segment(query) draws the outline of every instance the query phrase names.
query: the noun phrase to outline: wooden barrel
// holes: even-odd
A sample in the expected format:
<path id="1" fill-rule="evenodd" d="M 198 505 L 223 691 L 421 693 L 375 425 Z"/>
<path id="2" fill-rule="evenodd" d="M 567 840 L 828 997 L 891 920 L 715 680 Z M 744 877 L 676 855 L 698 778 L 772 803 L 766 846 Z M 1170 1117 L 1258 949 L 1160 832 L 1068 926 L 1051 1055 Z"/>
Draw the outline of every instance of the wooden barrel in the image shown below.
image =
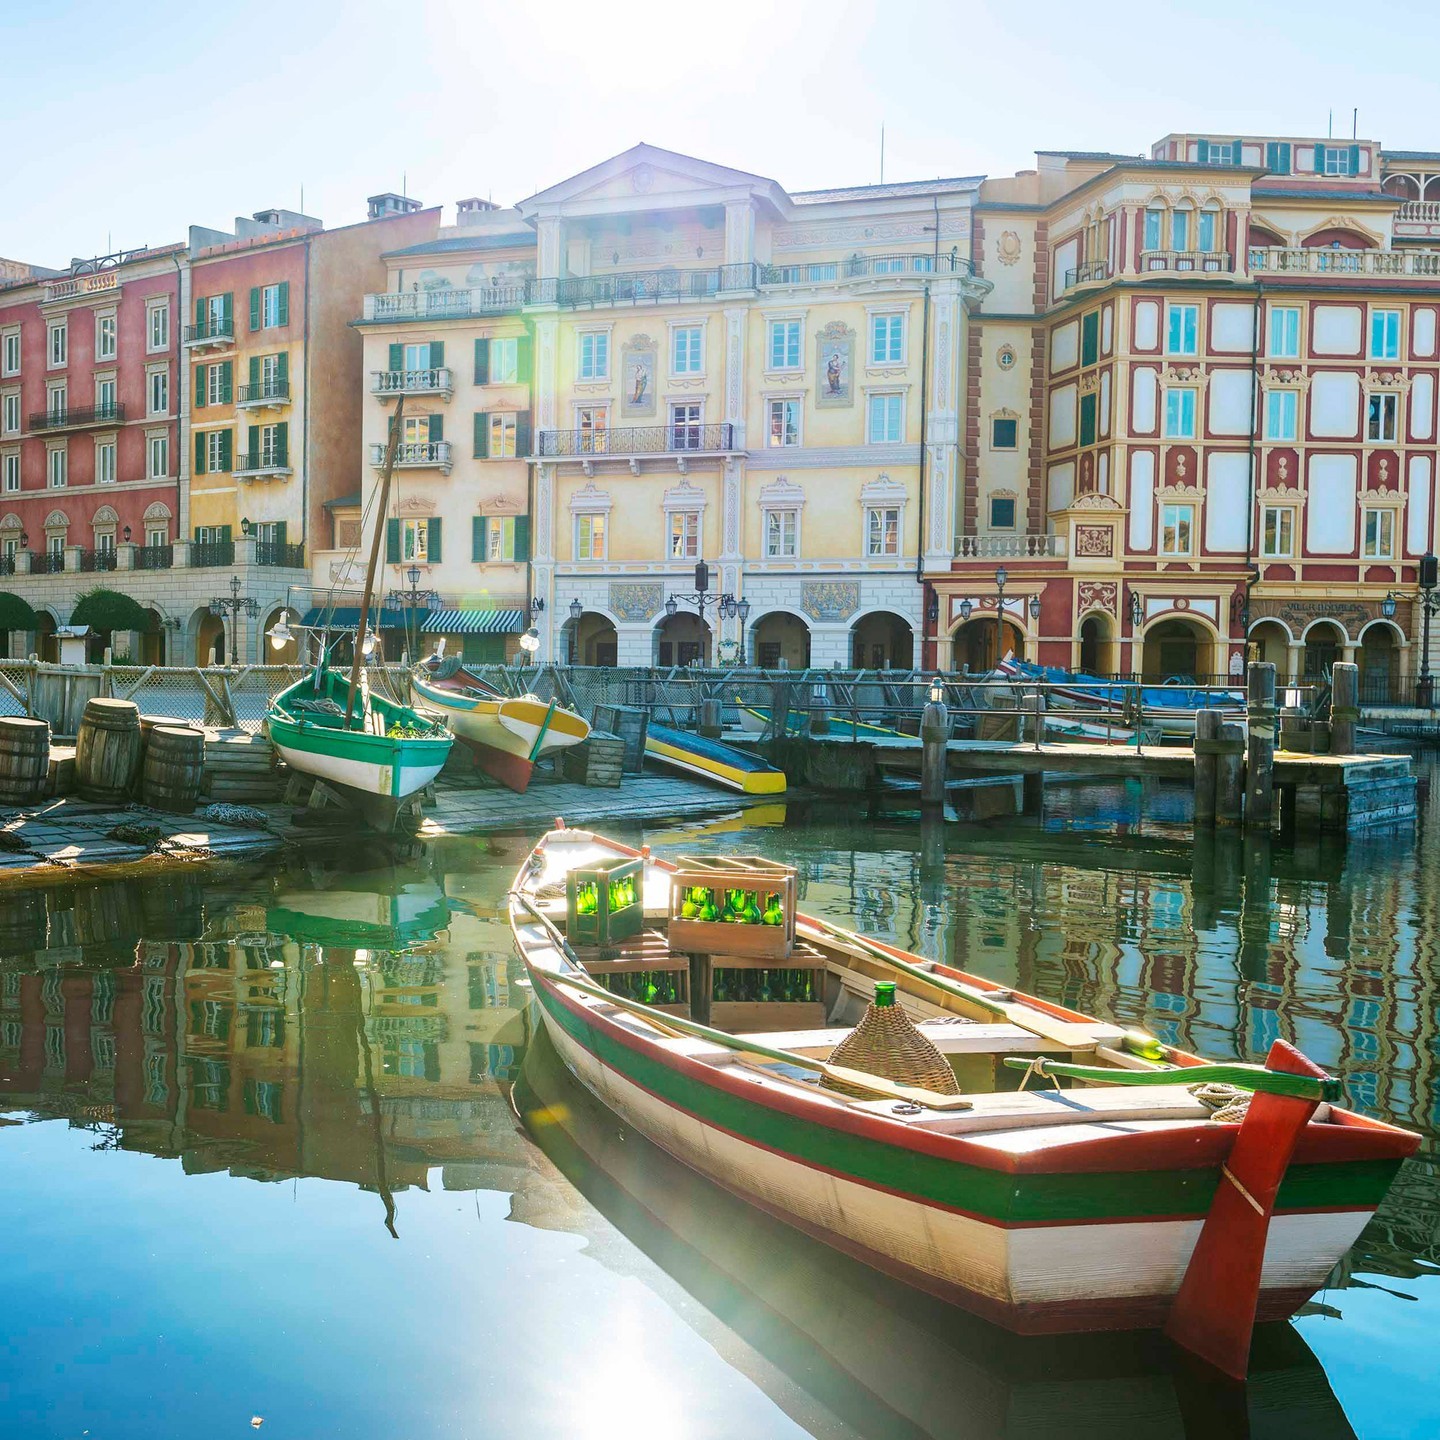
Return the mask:
<path id="1" fill-rule="evenodd" d="M 95 698 L 87 702 L 79 729 L 76 747 L 76 788 L 83 799 L 103 803 L 120 803 L 127 800 L 140 766 L 142 745 L 138 708 L 133 702 L 115 699 Z"/>
<path id="2" fill-rule="evenodd" d="M 0 806 L 24 806 L 42 798 L 48 786 L 50 729 L 46 721 L 22 717 L 0 717 Z"/>
<path id="3" fill-rule="evenodd" d="M 205 742 L 203 732 L 178 725 L 154 727 L 150 733 L 144 756 L 142 790 L 143 803 L 152 807 L 183 814 L 192 813 L 196 807 L 204 766 Z"/>

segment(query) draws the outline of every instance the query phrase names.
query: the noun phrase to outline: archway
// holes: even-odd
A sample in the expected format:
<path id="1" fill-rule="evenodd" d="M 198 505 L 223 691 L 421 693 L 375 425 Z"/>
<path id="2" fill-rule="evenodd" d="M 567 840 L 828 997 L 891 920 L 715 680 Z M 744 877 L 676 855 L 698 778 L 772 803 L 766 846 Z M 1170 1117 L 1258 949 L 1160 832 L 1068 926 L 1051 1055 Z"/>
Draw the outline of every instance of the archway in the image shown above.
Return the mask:
<path id="1" fill-rule="evenodd" d="M 571 665 L 614 667 L 618 664 L 618 637 L 615 625 L 607 616 L 593 611 L 586 611 L 575 621 L 568 620 L 564 626 L 565 652 Z"/>
<path id="2" fill-rule="evenodd" d="M 1162 621 L 1146 632 L 1143 647 L 1143 675 L 1149 681 L 1167 681 L 1176 677 L 1198 682 L 1214 673 L 1212 636 L 1196 621 L 1176 618 Z"/>
<path id="3" fill-rule="evenodd" d="M 782 661 L 787 669 L 805 669 L 810 663 L 810 628 L 798 617 L 787 612 L 771 612 L 757 620 L 751 630 L 751 657 L 756 665 L 765 669 L 779 669 Z"/>
<path id="4" fill-rule="evenodd" d="M 292 665 L 298 663 L 299 649 L 299 630 L 292 631 L 291 638 L 281 647 L 277 649 L 269 637 L 269 632 L 278 622 L 284 607 L 276 607 L 266 618 L 261 629 L 260 643 L 263 648 L 259 664 Z"/>
<path id="5" fill-rule="evenodd" d="M 1335 622 L 1321 621 L 1311 625 L 1304 635 L 1303 680 L 1314 681 L 1327 678 L 1333 665 L 1343 658 L 1343 651 L 1348 641 L 1346 634 Z"/>
<path id="6" fill-rule="evenodd" d="M 1292 678 L 1289 673 L 1291 636 L 1286 626 L 1278 620 L 1267 619 L 1256 622 L 1251 628 L 1247 637 L 1248 658 L 1255 661 L 1273 663 L 1279 680 L 1283 681 Z"/>
<path id="7" fill-rule="evenodd" d="M 888 668 L 911 669 L 914 663 L 914 633 L 911 624 L 895 612 L 881 611 L 862 616 L 852 627 L 852 660 L 855 668 L 884 669 Z"/>
<path id="8" fill-rule="evenodd" d="M 1362 703 L 1376 705 L 1394 704 L 1400 701 L 1400 646 L 1403 638 L 1395 627 L 1383 621 L 1371 623 L 1362 633 L 1357 657 L 1360 670 L 1360 691 Z"/>
<path id="9" fill-rule="evenodd" d="M 711 633 L 709 625 L 693 612 L 679 612 L 674 615 L 664 617 L 655 628 L 655 663 L 662 668 L 699 664 L 708 665 L 711 660 Z"/>
<path id="10" fill-rule="evenodd" d="M 1024 656 L 1024 637 L 1019 628 L 1009 619 L 1003 622 L 1000 656 L 996 653 L 996 617 L 992 614 L 985 616 L 975 616 L 960 625 L 952 634 L 952 668 L 957 671 L 967 670 L 973 674 L 987 673 L 995 668 L 998 659 L 1008 652 L 1016 656 Z"/>
<path id="11" fill-rule="evenodd" d="M 1113 624 L 1109 615 L 1093 613 L 1086 616 L 1081 622 L 1078 640 L 1078 670 L 1088 675 L 1107 676 L 1115 673 Z"/>
<path id="12" fill-rule="evenodd" d="M 139 635 L 139 650 L 135 658 L 138 663 L 145 665 L 166 665 L 166 629 L 163 622 L 164 618 L 154 607 L 147 610 L 147 616 L 150 622 L 148 629 Z"/>
<path id="13" fill-rule="evenodd" d="M 54 617 L 47 611 L 37 611 L 37 625 L 35 633 L 35 652 L 40 660 L 49 663 L 58 663 L 59 654 L 56 636 L 57 623 Z"/>
<path id="14" fill-rule="evenodd" d="M 225 631 L 222 618 L 206 610 L 197 611 L 192 621 L 195 637 L 195 663 L 201 667 L 226 663 Z"/>

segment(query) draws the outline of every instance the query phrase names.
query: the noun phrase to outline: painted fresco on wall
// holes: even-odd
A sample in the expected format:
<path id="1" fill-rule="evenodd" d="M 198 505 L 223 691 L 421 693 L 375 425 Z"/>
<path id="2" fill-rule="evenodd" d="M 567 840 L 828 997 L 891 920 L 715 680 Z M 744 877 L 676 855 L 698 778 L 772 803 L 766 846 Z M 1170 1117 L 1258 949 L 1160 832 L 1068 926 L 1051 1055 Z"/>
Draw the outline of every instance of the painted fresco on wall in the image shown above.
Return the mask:
<path id="1" fill-rule="evenodd" d="M 648 337 L 639 336 L 622 347 L 621 386 L 621 411 L 624 416 L 654 416 L 657 412 L 656 389 L 657 346 Z"/>
<path id="2" fill-rule="evenodd" d="M 853 366 L 855 331 L 837 320 L 828 324 L 817 333 L 816 362 L 816 406 L 821 407 L 839 408 L 853 406 Z"/>

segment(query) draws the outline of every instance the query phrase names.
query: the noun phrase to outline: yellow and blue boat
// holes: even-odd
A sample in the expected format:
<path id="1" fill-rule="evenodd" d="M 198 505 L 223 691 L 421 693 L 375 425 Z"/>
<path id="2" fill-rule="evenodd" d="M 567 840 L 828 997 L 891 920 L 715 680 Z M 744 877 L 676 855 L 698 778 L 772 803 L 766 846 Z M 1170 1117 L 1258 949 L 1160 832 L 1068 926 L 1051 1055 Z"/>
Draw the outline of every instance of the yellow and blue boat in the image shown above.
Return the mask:
<path id="1" fill-rule="evenodd" d="M 713 782 L 744 794 L 761 795 L 783 794 L 786 789 L 786 774 L 760 756 L 714 739 L 657 725 L 652 722 L 648 727 L 646 739 L 646 756 L 659 763 Z"/>

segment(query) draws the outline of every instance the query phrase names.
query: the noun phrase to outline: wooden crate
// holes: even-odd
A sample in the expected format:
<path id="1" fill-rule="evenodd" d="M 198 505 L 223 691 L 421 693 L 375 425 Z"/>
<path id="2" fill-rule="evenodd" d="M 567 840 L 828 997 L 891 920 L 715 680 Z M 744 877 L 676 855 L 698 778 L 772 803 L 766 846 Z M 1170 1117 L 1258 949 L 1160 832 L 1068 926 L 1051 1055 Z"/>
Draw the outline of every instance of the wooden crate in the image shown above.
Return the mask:
<path id="1" fill-rule="evenodd" d="M 757 856 L 693 857 L 680 857 L 671 880 L 668 935 L 672 949 L 685 952 L 779 960 L 789 957 L 795 943 L 797 885 L 795 868 Z M 773 909 L 771 897 L 778 897 L 780 924 L 723 920 L 719 915 L 734 910 L 732 899 L 745 896 L 744 909 L 756 916 Z M 696 905 L 700 892 L 704 892 L 704 903 L 716 912 L 714 919 L 684 914 L 686 907 Z"/>
<path id="2" fill-rule="evenodd" d="M 570 870 L 566 877 L 567 939 L 577 948 L 607 948 L 640 933 L 643 928 L 643 858 L 637 857 L 603 862 Z"/>
<path id="3" fill-rule="evenodd" d="M 566 779 L 593 787 L 618 788 L 622 781 L 624 743 L 620 737 L 603 731 L 592 730 L 587 740 L 563 751 L 563 770 Z"/>
<path id="4" fill-rule="evenodd" d="M 623 743 L 623 769 L 626 774 L 642 773 L 648 725 L 648 711 L 636 707 L 602 704 L 595 707 L 592 718 L 593 728 L 619 736 Z"/>

